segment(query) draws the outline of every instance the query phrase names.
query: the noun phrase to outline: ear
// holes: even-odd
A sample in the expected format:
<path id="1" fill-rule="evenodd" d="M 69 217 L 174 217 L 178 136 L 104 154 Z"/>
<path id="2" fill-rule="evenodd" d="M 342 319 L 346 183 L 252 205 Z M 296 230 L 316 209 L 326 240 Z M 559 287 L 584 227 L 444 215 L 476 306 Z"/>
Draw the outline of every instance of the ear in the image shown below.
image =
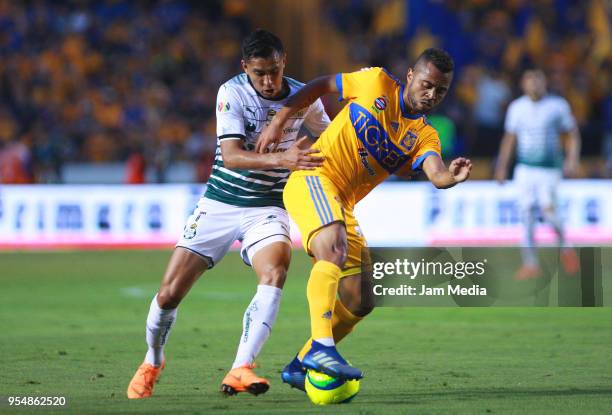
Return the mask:
<path id="1" fill-rule="evenodd" d="M 406 76 L 407 84 L 409 84 L 411 82 L 414 75 L 414 70 L 411 66 L 411 68 L 409 68 Z"/>
<path id="2" fill-rule="evenodd" d="M 248 73 L 247 68 L 247 64 L 245 60 L 243 58 L 241 61 L 241 65 L 245 73 Z"/>

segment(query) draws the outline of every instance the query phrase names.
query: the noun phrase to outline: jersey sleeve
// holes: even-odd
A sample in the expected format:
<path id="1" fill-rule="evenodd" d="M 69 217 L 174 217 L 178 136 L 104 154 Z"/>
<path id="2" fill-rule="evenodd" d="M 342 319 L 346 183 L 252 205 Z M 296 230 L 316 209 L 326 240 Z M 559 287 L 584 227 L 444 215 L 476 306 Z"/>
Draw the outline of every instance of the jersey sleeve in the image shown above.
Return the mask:
<path id="1" fill-rule="evenodd" d="M 315 137 L 319 137 L 331 122 L 330 119 L 325 110 L 321 99 L 317 99 L 310 107 L 308 111 L 304 120 L 304 127 Z"/>
<path id="2" fill-rule="evenodd" d="M 238 96 L 233 88 L 223 85 L 219 90 L 217 97 L 216 109 L 217 129 L 217 136 L 220 141 L 234 139 L 245 139 L 245 133 L 244 118 L 242 106 Z"/>
<path id="3" fill-rule="evenodd" d="M 425 160 L 428 156 L 434 155 L 441 156 L 441 146 L 439 137 L 437 132 L 432 128 L 432 131 L 417 143 L 418 146 L 410 161 L 411 168 L 415 171 L 422 169 L 422 165 Z"/>
<path id="4" fill-rule="evenodd" d="M 519 119 L 518 121 L 518 116 L 515 104 L 511 104 L 508 109 L 505 120 L 504 127 L 506 133 L 512 134 L 516 134 L 518 129 Z"/>
<path id="5" fill-rule="evenodd" d="M 382 87 L 381 76 L 385 69 L 376 67 L 374 68 L 370 68 L 355 72 L 349 73 L 338 73 L 336 76 L 336 85 L 340 95 L 339 101 L 357 98 L 365 93 L 363 92 L 370 93 L 375 89 L 379 89 Z"/>
<path id="6" fill-rule="evenodd" d="M 558 123 L 560 132 L 564 133 L 573 130 L 576 126 L 576 122 L 575 118 L 572 113 L 569 103 L 564 99 L 560 99 L 559 108 L 559 121 Z"/>

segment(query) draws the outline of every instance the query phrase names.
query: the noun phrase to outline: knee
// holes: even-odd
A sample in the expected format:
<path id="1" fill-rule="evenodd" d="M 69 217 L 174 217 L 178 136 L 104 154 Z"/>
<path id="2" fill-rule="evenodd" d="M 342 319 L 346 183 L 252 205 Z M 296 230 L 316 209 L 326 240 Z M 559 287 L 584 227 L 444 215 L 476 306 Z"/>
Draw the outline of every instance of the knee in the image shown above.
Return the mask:
<path id="1" fill-rule="evenodd" d="M 553 206 L 546 206 L 542 208 L 542 214 L 546 220 L 547 219 L 554 218 L 556 214 L 555 210 Z"/>
<path id="2" fill-rule="evenodd" d="M 317 257 L 318 260 L 323 260 L 334 263 L 336 265 L 341 268 L 343 267 L 346 261 L 347 255 L 346 249 L 341 248 L 343 247 L 338 247 L 338 248 L 325 252 L 324 254 Z"/>
<path id="3" fill-rule="evenodd" d="M 268 285 L 273 286 L 278 288 L 282 288 L 285 282 L 287 274 L 287 270 L 285 266 L 279 265 L 269 265 L 259 277 L 259 284 L 264 285 Z"/>
<path id="4" fill-rule="evenodd" d="M 326 227 L 317 234 L 311 242 L 309 248 L 316 260 L 322 260 L 331 262 L 340 267 L 343 267 L 347 257 L 347 238 L 346 231 L 343 224 L 335 223 Z"/>
<path id="5" fill-rule="evenodd" d="M 347 257 L 347 249 L 346 242 L 342 241 L 334 241 L 334 242 L 318 244 L 316 248 L 312 249 L 314 255 L 317 260 L 322 260 L 334 263 L 336 265 L 341 268 L 343 267 L 346 261 Z"/>
<path id="6" fill-rule="evenodd" d="M 160 308 L 165 309 L 172 309 L 177 308 L 181 301 L 183 297 L 179 291 L 175 289 L 170 285 L 164 285 L 159 289 L 157 296 L 157 301 Z"/>

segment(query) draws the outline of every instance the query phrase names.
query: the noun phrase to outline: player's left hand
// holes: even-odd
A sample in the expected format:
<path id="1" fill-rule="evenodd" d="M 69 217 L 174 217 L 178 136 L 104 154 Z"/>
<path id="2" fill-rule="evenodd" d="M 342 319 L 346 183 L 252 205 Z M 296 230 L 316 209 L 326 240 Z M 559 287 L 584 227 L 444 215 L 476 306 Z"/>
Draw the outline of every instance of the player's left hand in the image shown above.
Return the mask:
<path id="1" fill-rule="evenodd" d="M 468 179 L 471 172 L 472 166 L 472 161 L 466 158 L 460 157 L 453 160 L 452 161 L 449 166 L 449 171 L 452 176 L 457 183 L 461 183 Z"/>

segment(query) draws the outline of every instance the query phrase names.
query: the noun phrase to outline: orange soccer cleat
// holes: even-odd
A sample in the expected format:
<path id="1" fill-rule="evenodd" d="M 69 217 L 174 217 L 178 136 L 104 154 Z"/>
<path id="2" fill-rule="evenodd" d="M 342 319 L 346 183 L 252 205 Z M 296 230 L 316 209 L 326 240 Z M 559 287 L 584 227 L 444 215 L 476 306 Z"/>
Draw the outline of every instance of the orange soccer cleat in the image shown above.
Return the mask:
<path id="1" fill-rule="evenodd" d="M 522 265 L 520 269 L 516 272 L 513 279 L 519 281 L 533 279 L 539 277 L 541 273 L 541 269 L 537 266 L 531 265 Z"/>
<path id="2" fill-rule="evenodd" d="M 248 392 L 254 395 L 264 394 L 269 388 L 269 382 L 266 378 L 258 377 L 253 371 L 255 364 L 248 364 L 243 366 L 236 368 L 230 370 L 222 381 L 221 392 L 227 396 L 233 396 L 240 392 Z"/>
<path id="3" fill-rule="evenodd" d="M 129 384 L 127 390 L 127 397 L 130 399 L 134 399 L 147 398 L 151 396 L 153 391 L 154 386 L 158 379 L 162 371 L 165 367 L 165 360 L 161 366 L 157 367 L 145 362 L 141 364 Z"/>
<path id="4" fill-rule="evenodd" d="M 562 248 L 560 255 L 560 260 L 564 270 L 566 273 L 572 275 L 577 273 L 580 269 L 580 261 L 577 254 L 575 250 L 571 248 Z"/>

